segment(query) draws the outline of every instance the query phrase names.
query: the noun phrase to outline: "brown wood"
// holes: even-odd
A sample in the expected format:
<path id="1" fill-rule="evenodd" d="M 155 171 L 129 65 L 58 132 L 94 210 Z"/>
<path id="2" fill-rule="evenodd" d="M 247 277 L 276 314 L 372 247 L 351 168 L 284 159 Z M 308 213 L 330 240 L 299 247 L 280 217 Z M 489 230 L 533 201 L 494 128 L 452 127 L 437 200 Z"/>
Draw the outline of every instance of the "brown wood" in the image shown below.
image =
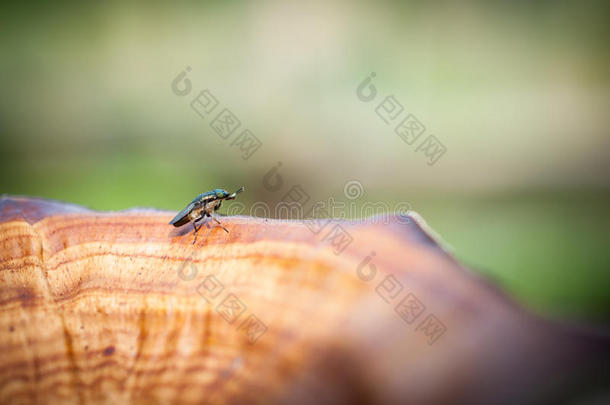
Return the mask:
<path id="1" fill-rule="evenodd" d="M 318 234 L 312 231 L 319 223 L 236 217 L 222 219 L 230 234 L 211 223 L 201 229 L 195 246 L 190 225 L 176 229 L 167 224 L 175 213 L 145 210 L 104 213 L 54 201 L 4 196 L 0 202 L 0 403 L 6 403 L 290 403 L 518 403 L 554 400 L 597 378 L 607 378 L 602 369 L 608 361 L 608 336 L 566 327 L 528 314 L 495 288 L 462 267 L 440 247 L 417 215 L 390 218 L 386 225 L 379 217 L 360 222 L 329 222 Z M 344 251 L 337 253 L 328 235 L 339 224 L 353 239 Z M 418 303 L 425 308 L 400 316 L 405 303 Z M 386 291 L 393 281 L 403 287 L 392 299 Z M 236 305 L 233 313 L 227 310 L 229 302 Z M 367 282 L 373 268 L 378 272 Z"/>

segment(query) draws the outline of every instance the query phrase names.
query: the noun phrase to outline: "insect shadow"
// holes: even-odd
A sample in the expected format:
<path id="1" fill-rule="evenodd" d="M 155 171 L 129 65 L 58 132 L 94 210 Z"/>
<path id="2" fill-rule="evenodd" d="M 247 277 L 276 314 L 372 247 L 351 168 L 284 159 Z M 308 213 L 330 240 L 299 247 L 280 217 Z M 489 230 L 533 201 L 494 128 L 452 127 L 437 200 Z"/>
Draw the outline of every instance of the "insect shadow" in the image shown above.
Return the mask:
<path id="1" fill-rule="evenodd" d="M 171 238 L 177 237 L 181 237 L 188 234 L 193 233 L 193 229 L 189 227 L 182 227 L 178 228 L 174 228 L 172 229 L 168 232 L 168 236 Z M 212 230 L 213 228 L 217 227 L 213 222 L 209 221 L 201 221 L 198 225 L 199 230 L 201 226 L 202 226 L 208 229 L 208 230 Z M 221 230 L 223 229 L 218 228 Z"/>

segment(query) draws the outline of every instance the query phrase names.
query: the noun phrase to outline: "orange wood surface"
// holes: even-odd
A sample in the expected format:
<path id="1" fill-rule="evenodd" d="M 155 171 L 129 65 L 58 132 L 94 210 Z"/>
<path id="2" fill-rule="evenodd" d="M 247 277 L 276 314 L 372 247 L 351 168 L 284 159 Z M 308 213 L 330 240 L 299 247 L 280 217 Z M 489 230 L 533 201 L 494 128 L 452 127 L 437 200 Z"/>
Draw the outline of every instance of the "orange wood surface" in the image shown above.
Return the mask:
<path id="1" fill-rule="evenodd" d="M 309 222 L 240 217 L 221 218 L 230 233 L 212 225 L 202 228 L 194 245 L 191 225 L 176 229 L 167 224 L 175 213 L 141 209 L 106 213 L 54 201 L 4 196 L 0 201 L 0 403 L 8 403 L 348 403 L 525 403 L 551 399 L 608 360 L 607 337 L 577 331 L 528 314 L 497 288 L 463 267 L 439 246 L 416 214 L 384 220 Z M 345 231 L 351 241 L 341 252 L 337 231 Z"/>

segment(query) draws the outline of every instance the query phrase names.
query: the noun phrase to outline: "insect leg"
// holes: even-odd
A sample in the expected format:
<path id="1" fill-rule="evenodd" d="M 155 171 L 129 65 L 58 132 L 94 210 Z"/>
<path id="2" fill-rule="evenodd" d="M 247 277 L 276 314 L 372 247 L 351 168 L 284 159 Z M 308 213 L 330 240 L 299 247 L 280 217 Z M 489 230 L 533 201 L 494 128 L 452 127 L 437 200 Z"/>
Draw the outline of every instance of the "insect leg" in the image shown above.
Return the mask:
<path id="1" fill-rule="evenodd" d="M 195 222 L 192 223 L 194 230 L 194 238 L 192 244 L 195 244 L 197 237 L 197 233 L 199 228 L 197 228 L 196 224 L 195 226 Z"/>
<path id="2" fill-rule="evenodd" d="M 204 225 L 202 224 L 198 227 L 197 228 L 196 223 L 205 217 L 205 215 L 201 215 L 199 218 L 192 222 L 192 223 L 194 230 L 194 236 L 195 236 L 193 241 L 192 244 L 195 244 L 197 237 L 197 233 L 199 229 Z"/>
<path id="3" fill-rule="evenodd" d="M 222 227 L 223 230 L 225 230 L 225 232 L 229 233 L 229 232 L 215 216 L 214 216 L 210 214 L 212 213 L 208 214 L 220 227 Z"/>

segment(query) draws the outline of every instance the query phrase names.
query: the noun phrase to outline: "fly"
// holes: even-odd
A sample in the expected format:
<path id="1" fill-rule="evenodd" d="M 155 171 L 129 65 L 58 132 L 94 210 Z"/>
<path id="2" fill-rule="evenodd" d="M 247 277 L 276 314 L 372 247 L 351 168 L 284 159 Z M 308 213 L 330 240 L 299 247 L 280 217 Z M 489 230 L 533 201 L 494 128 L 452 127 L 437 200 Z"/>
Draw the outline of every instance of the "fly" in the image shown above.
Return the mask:
<path id="1" fill-rule="evenodd" d="M 223 189 L 217 189 L 203 193 L 194 198 L 190 204 L 173 218 L 168 224 L 179 227 L 190 222 L 195 230 L 193 244 L 195 243 L 197 237 L 197 233 L 201 226 L 197 227 L 195 224 L 206 217 L 211 217 L 224 231 L 229 232 L 213 214 L 213 212 L 218 210 L 224 200 L 232 200 L 236 198 L 236 195 L 243 191 L 245 187 L 241 186 L 238 190 L 231 194 Z"/>

